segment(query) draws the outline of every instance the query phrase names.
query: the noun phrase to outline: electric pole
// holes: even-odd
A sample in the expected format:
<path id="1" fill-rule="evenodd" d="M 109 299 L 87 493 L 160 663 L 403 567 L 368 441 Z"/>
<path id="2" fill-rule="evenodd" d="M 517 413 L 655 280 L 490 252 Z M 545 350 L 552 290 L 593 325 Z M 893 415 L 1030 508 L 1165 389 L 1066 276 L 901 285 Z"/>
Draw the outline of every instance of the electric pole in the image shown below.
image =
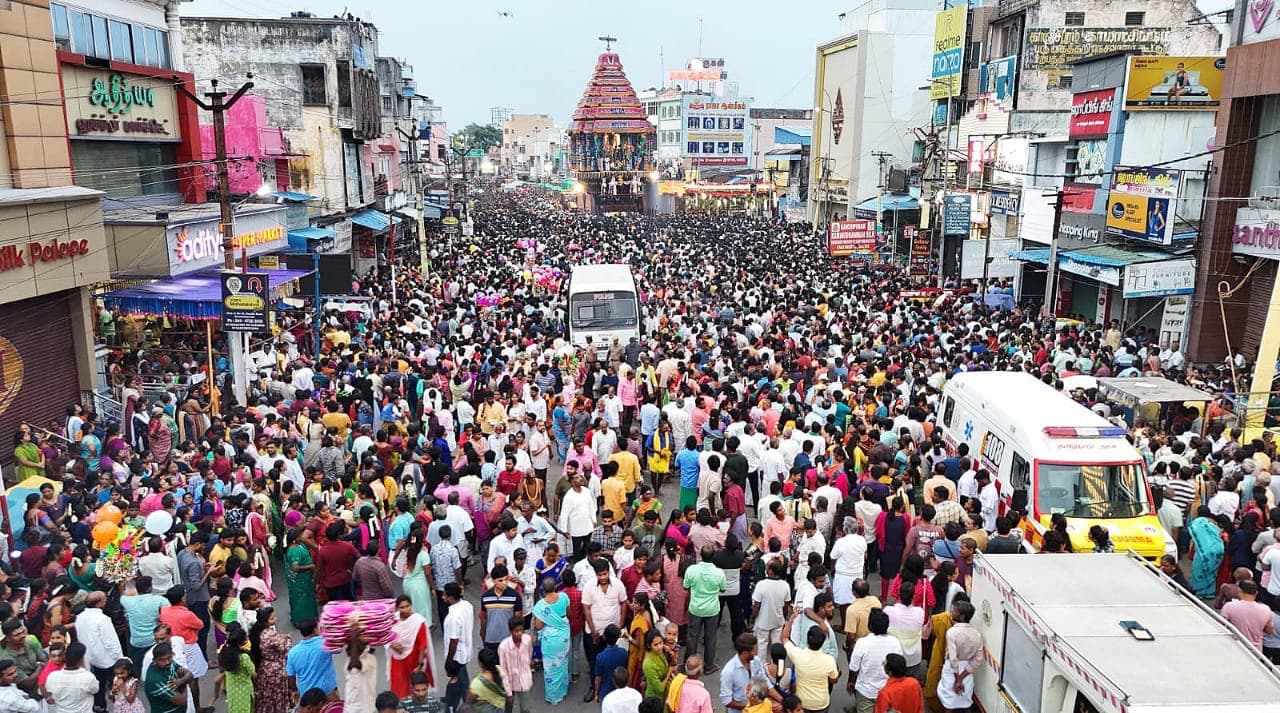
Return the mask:
<path id="1" fill-rule="evenodd" d="M 1050 238 L 1050 246 L 1049 259 L 1047 267 L 1044 311 L 1049 318 L 1056 318 L 1057 280 L 1058 236 L 1067 188 L 1056 192 L 1054 204 L 1054 218 Z"/>
<path id="2" fill-rule="evenodd" d="M 220 210 L 220 224 L 225 270 L 234 271 L 236 266 L 233 243 L 234 231 L 234 210 L 230 196 L 228 162 L 225 132 L 225 112 L 235 105 L 253 85 L 251 72 L 246 76 L 250 81 L 244 82 L 228 100 L 226 92 L 219 91 L 217 79 L 211 80 L 211 91 L 205 93 L 208 101 L 203 101 L 188 90 L 183 83 L 175 81 L 175 86 L 198 106 L 212 113 Z M 232 364 L 233 392 L 237 402 L 247 405 L 248 375 L 247 355 L 249 334 L 245 332 L 233 332 L 224 330 L 228 341 Z M 242 267 L 247 271 L 247 258 Z"/>

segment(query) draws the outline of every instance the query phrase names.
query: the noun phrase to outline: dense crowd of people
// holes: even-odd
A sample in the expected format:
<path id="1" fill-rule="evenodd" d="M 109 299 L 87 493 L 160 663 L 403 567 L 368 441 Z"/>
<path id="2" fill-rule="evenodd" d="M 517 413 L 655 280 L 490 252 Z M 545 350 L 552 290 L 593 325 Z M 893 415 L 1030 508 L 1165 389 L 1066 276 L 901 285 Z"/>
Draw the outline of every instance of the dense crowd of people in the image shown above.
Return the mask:
<path id="1" fill-rule="evenodd" d="M 1022 370 L 1060 387 L 1067 376 L 1153 373 L 1200 382 L 1210 379 L 1143 328 L 1053 322 L 1033 308 L 992 309 L 958 292 L 924 301 L 903 296 L 913 283 L 895 268 L 831 259 L 808 225 L 729 215 L 590 216 L 563 210 L 537 193 L 493 193 L 476 201 L 474 237 L 444 238 L 432 249 L 430 272 L 403 265 L 394 297 L 389 279 L 368 278 L 354 286 L 369 301 L 326 314 L 321 344 L 311 344 L 307 325 L 281 332 L 253 355 L 249 405 L 232 405 L 223 362 L 207 365 L 198 345 L 181 340 L 123 353 L 111 365 L 126 409 L 117 423 L 75 404 L 53 434 L 24 426 L 12 450 L 19 479 L 44 478 L 14 518 L 19 541 L 0 565 L 0 711 L 205 713 L 219 699 L 230 712 L 437 711 L 515 712 L 579 698 L 609 713 L 826 712 L 842 687 L 856 713 L 972 710 L 974 674 L 985 662 L 968 595 L 975 553 L 1024 552 L 1016 515 L 990 500 L 992 475 L 962 453 L 948 452 L 934 426 L 938 394 L 952 374 L 975 370 Z M 1274 622 L 1280 581 L 1268 575 L 1280 559 L 1275 446 L 1269 439 L 1245 443 L 1220 407 L 1205 414 L 1180 409 L 1166 423 L 1139 422 L 1130 435 L 1148 462 L 1159 519 L 1188 558 L 1166 557 L 1164 571 L 1206 599 L 1274 662 L 1280 654 Z M 564 279 L 574 264 L 629 263 L 641 292 L 643 336 L 579 349 L 565 341 Z M 354 627 L 337 646 L 324 625 L 328 602 L 395 600 L 392 634 Z M 1072 395 L 1104 414 L 1108 408 L 1092 390 Z M 1091 534 L 1097 551 L 1113 550 L 1105 529 Z M 158 397 L 141 379 L 172 384 Z M 1051 530 L 1047 550 L 1071 547 Z"/>

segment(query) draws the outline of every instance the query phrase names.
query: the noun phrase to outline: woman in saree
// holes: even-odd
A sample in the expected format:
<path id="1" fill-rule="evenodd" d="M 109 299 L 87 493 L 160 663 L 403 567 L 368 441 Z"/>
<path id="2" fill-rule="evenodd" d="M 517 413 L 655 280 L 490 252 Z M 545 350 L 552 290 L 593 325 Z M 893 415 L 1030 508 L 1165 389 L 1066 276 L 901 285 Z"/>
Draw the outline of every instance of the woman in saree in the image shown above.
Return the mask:
<path id="1" fill-rule="evenodd" d="M 637 690 L 644 690 L 644 676 L 643 665 L 646 652 L 645 641 L 648 633 L 653 629 L 654 621 L 654 615 L 651 610 L 649 596 L 643 592 L 636 592 L 633 598 L 631 609 L 635 612 L 627 629 L 627 634 L 629 641 L 628 672 L 629 676 L 628 685 Z"/>
<path id="2" fill-rule="evenodd" d="M 541 648 L 543 664 L 545 695 L 547 702 L 552 705 L 559 704 L 566 696 L 569 683 L 570 643 L 570 631 L 568 617 L 569 597 L 557 591 L 557 578 L 545 577 L 541 580 L 543 595 L 534 605 L 532 612 L 534 625 Z"/>
<path id="3" fill-rule="evenodd" d="M 1193 593 L 1203 599 L 1211 599 L 1215 594 L 1215 584 L 1218 570 L 1225 551 L 1221 529 L 1212 516 L 1207 506 L 1197 507 L 1196 516 L 1189 524 L 1188 528 L 1195 551 L 1192 563 L 1192 570 L 1190 582 Z"/>
<path id="4" fill-rule="evenodd" d="M 943 666 L 946 661 L 946 634 L 953 623 L 950 610 L 946 609 L 938 612 L 935 606 L 935 612 L 931 616 L 933 635 L 932 653 L 929 659 L 923 691 L 924 698 L 931 710 L 944 710 L 938 699 L 938 687 L 941 679 Z"/>
<path id="5" fill-rule="evenodd" d="M 671 678 L 671 667 L 665 651 L 665 641 L 662 634 L 655 630 L 651 630 L 645 635 L 644 644 L 646 652 L 642 667 L 645 685 L 643 691 L 645 698 L 652 697 L 665 701 L 667 692 L 667 686 Z"/>
<path id="6" fill-rule="evenodd" d="M 387 648 L 389 664 L 390 690 L 402 699 L 408 697 L 412 692 L 411 678 L 413 673 L 420 670 L 427 674 L 429 685 L 434 687 L 435 681 L 433 667 L 434 655 L 428 620 L 416 611 L 410 596 L 402 595 L 396 599 L 396 618 L 393 628 L 396 638 Z"/>
<path id="7" fill-rule="evenodd" d="M 552 579 L 559 588 L 562 574 L 568 565 L 568 561 L 561 553 L 558 542 L 550 541 L 545 546 L 542 557 L 534 564 L 539 583 L 548 578 Z"/>
<path id="8" fill-rule="evenodd" d="M 673 455 L 674 442 L 670 421 L 664 420 L 659 423 L 659 428 L 649 438 L 646 448 L 648 455 L 647 461 L 651 474 L 652 484 L 655 491 L 660 490 L 666 478 L 670 474 Z M 639 518 L 643 513 L 636 513 L 634 517 Z"/>
<path id="9" fill-rule="evenodd" d="M 290 535 L 290 546 L 285 555 L 285 572 L 289 597 L 291 622 L 295 628 L 304 621 L 318 616 L 318 611 L 314 575 L 315 565 L 309 545 L 311 534 L 306 528 L 298 527 Z"/>
<path id="10" fill-rule="evenodd" d="M 471 706 L 473 713 L 501 713 L 505 710 L 507 697 L 503 683 L 496 650 L 482 648 L 477 655 L 480 670 L 479 674 L 471 679 L 467 699 Z"/>

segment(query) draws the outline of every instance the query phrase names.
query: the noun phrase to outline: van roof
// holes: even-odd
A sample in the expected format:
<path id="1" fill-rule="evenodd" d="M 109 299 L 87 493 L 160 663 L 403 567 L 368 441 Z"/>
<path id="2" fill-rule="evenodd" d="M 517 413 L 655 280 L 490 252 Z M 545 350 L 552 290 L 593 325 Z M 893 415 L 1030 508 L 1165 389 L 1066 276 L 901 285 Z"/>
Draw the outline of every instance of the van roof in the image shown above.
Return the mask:
<path id="1" fill-rule="evenodd" d="M 1068 437 L 1051 437 L 1045 433 L 1047 428 L 1118 429 L 1116 425 L 1026 372 L 967 372 L 953 377 L 947 382 L 945 389 L 964 399 L 1005 434 L 1019 438 L 1038 448 L 1036 455 L 1062 451 L 1074 441 Z M 1123 446 L 1124 459 L 1137 459 L 1140 455 L 1125 441 L 1122 431 L 1113 436 L 1095 436 L 1089 439 L 1092 444 L 1106 450 L 1113 450 L 1112 446 Z M 953 428 L 962 431 L 964 424 L 953 424 Z M 1069 449 L 1061 455 L 1070 455 Z"/>
<path id="2" fill-rule="evenodd" d="M 975 576 L 1006 582 L 1011 593 L 1005 596 L 1005 609 L 1011 619 L 1027 619 L 1017 610 L 1028 611 L 1048 633 L 1049 658 L 1075 665 L 1090 678 L 1099 674 L 1112 685 L 1102 687 L 1118 695 L 1129 711 L 1195 708 L 1196 703 L 1212 704 L 1234 712 L 1253 705 L 1275 706 L 1280 699 L 1280 673 L 1251 651 L 1231 626 L 1207 608 L 1191 600 L 1191 595 L 1135 556 L 1122 554 L 1018 555 L 979 555 L 975 562 Z M 1154 635 L 1153 641 L 1137 641 L 1119 624 L 1124 621 L 1136 621 Z M 980 613 L 989 611 L 987 602 L 974 602 Z"/>
<path id="3" fill-rule="evenodd" d="M 570 292 L 610 291 L 624 289 L 635 292 L 635 285 L 631 267 L 625 264 L 592 264 L 575 266 L 572 271 L 569 286 Z"/>

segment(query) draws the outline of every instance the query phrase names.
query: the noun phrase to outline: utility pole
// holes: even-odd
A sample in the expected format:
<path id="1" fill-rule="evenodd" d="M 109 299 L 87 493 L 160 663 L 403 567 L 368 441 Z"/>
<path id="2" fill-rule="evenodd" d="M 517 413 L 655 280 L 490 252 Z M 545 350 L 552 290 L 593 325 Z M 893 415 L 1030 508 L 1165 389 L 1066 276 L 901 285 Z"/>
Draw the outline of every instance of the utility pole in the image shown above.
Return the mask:
<path id="1" fill-rule="evenodd" d="M 175 86 L 196 105 L 212 113 L 220 210 L 220 224 L 225 270 L 234 271 L 236 267 L 233 243 L 234 231 L 234 210 L 230 196 L 228 161 L 225 132 L 225 114 L 254 86 L 252 72 L 246 75 L 250 81 L 245 82 L 227 99 L 227 93 L 218 90 L 218 79 L 211 80 L 211 91 L 205 93 L 207 102 L 194 95 L 175 76 Z M 233 392 L 236 399 L 240 404 L 247 405 L 248 374 L 247 358 L 249 334 L 244 332 L 231 332 L 224 330 L 228 340 L 232 364 Z M 246 257 L 243 266 L 246 271 L 248 266 Z"/>
<path id="2" fill-rule="evenodd" d="M 879 178 L 877 188 L 876 231 L 879 235 L 883 233 L 883 199 L 884 189 L 887 183 L 886 168 L 887 161 L 893 155 L 887 152 L 877 151 L 871 154 L 879 162 Z M 891 263 L 896 265 L 897 244 L 896 235 L 890 235 L 891 247 Z"/>
<path id="3" fill-rule="evenodd" d="M 1056 193 L 1054 204 L 1054 218 L 1050 238 L 1050 246 L 1049 261 L 1047 267 L 1044 311 L 1047 317 L 1056 318 L 1058 243 L 1058 237 L 1067 188 L 1063 188 Z"/>

